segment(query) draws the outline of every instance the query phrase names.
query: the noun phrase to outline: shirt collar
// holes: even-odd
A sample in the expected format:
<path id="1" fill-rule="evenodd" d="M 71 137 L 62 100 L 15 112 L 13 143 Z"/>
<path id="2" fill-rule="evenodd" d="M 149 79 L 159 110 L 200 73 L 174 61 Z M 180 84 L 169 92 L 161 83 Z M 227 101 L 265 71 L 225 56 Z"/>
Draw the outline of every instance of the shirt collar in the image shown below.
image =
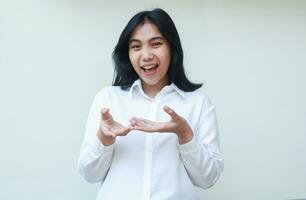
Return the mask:
<path id="1" fill-rule="evenodd" d="M 147 96 L 142 89 L 141 83 L 140 79 L 136 79 L 138 80 L 135 80 L 133 84 L 130 88 L 129 93 L 130 97 L 132 97 L 132 94 L 135 89 L 137 89 L 142 95 Z M 166 86 L 168 91 L 174 90 L 175 91 L 182 97 L 184 98 L 185 96 L 185 92 L 177 87 L 174 83 L 169 84 L 171 85 Z"/>
<path id="2" fill-rule="evenodd" d="M 130 88 L 129 93 L 130 97 L 132 97 L 132 94 L 135 89 L 139 90 L 141 93 L 142 90 L 141 83 L 140 79 L 137 79 L 137 81 L 136 79 Z"/>
<path id="3" fill-rule="evenodd" d="M 184 91 L 180 89 L 179 89 L 173 82 L 170 86 L 181 96 L 184 98 L 185 96 L 185 91 Z"/>

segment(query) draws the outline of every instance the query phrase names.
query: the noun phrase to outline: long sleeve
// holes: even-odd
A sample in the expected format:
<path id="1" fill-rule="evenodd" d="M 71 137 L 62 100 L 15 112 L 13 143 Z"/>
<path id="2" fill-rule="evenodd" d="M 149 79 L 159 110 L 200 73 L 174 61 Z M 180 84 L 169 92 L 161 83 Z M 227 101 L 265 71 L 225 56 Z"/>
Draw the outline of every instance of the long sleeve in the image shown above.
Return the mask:
<path id="1" fill-rule="evenodd" d="M 178 146 L 184 165 L 193 184 L 200 187 L 204 189 L 208 188 L 215 184 L 219 177 L 223 169 L 223 160 L 220 155 L 219 148 L 219 143 L 217 122 L 215 108 L 211 103 L 208 97 L 207 97 L 201 108 L 201 112 L 197 127 L 195 128 L 194 133 L 192 140 L 185 144 L 179 145 Z"/>
<path id="2" fill-rule="evenodd" d="M 100 182 L 104 180 L 111 164 L 114 150 L 114 145 L 104 146 L 97 137 L 97 133 L 99 126 L 101 118 L 100 111 L 102 107 L 107 107 L 107 92 L 105 87 L 96 95 L 90 109 L 86 125 L 85 134 L 84 140 L 81 147 L 80 154 L 78 161 L 78 166 L 79 172 L 84 179 L 91 183 Z"/>

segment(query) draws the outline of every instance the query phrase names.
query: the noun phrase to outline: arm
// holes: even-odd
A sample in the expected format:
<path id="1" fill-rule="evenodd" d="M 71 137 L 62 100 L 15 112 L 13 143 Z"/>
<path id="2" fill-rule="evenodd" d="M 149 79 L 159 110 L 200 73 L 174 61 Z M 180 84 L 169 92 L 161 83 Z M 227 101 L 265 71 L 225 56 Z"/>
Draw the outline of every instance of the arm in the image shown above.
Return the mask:
<path id="1" fill-rule="evenodd" d="M 130 122 L 133 129 L 150 132 L 168 132 L 175 133 L 178 137 L 178 148 L 184 165 L 193 184 L 204 189 L 212 186 L 217 180 L 223 169 L 223 161 L 219 153 L 219 145 L 218 132 L 215 109 L 207 97 L 205 102 L 203 103 L 197 124 L 194 131 L 189 125 L 187 121 L 173 110 L 167 106 L 164 107 L 164 111 L 170 115 L 171 120 L 167 122 L 155 122 L 142 118 L 133 117 Z"/>
<path id="2" fill-rule="evenodd" d="M 99 93 L 97 94 L 92 104 L 88 117 L 85 131 L 85 135 L 83 143 L 81 147 L 80 154 L 78 161 L 78 168 L 79 172 L 84 179 L 92 183 L 102 181 L 105 179 L 106 175 L 111 164 L 114 150 L 114 144 L 107 146 L 103 145 L 97 136 L 97 132 L 98 132 L 101 119 L 101 112 L 100 114 L 101 107 L 106 106 L 106 97 L 107 97 L 105 88 Z"/>
<path id="3" fill-rule="evenodd" d="M 200 187 L 204 189 L 212 186 L 218 179 L 223 169 L 223 160 L 220 155 L 219 150 L 219 144 L 218 131 L 215 108 L 211 103 L 209 99 L 202 105 L 201 111 L 201 115 L 198 122 L 198 126 L 195 131 L 196 131 L 191 140 L 184 144 L 179 144 L 178 146 L 184 165 L 193 184 Z"/>

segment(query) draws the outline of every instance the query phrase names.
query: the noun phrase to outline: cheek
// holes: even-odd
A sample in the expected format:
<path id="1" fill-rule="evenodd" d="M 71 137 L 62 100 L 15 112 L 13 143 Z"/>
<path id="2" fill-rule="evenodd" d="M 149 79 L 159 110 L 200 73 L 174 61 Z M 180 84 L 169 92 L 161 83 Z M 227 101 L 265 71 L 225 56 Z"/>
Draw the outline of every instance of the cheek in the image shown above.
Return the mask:
<path id="1" fill-rule="evenodd" d="M 134 68 L 137 66 L 138 65 L 136 65 L 138 61 L 137 62 L 138 58 L 137 60 L 137 55 L 134 53 L 129 53 L 129 57 L 130 61 Z"/>
<path id="2" fill-rule="evenodd" d="M 165 65 L 169 65 L 170 63 L 170 61 L 171 57 L 170 52 L 162 52 L 164 53 L 160 54 L 160 58 L 162 61 L 164 66 Z"/>

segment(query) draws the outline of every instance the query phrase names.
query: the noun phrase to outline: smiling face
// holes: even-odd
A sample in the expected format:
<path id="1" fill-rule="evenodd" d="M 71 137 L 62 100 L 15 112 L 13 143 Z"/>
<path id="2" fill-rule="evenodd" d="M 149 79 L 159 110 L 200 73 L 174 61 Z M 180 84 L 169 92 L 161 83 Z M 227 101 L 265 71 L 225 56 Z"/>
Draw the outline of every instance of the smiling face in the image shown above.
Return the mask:
<path id="1" fill-rule="evenodd" d="M 138 25 L 132 33 L 131 37 L 129 41 L 129 58 L 132 65 L 134 69 L 140 78 L 144 92 L 151 96 L 155 96 L 161 88 L 167 84 L 167 72 L 169 67 L 170 61 L 170 46 L 168 42 L 162 35 L 158 29 L 154 24 L 149 22 L 144 22 L 146 23 Z"/>

